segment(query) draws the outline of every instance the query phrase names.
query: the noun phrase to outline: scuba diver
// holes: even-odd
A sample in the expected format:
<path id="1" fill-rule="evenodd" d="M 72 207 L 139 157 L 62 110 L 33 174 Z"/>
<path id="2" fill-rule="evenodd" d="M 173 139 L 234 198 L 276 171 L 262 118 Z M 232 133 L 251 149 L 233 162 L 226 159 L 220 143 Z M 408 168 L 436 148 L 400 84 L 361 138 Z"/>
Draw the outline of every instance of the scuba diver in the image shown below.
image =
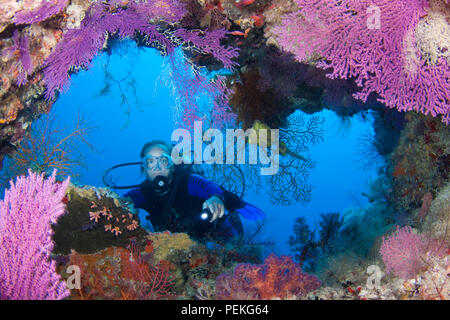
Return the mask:
<path id="1" fill-rule="evenodd" d="M 172 147 L 163 141 L 154 140 L 145 144 L 140 152 L 141 162 L 141 170 L 145 175 L 146 179 L 138 186 L 128 192 L 124 195 L 130 198 L 134 204 L 135 208 L 144 209 L 148 214 L 145 218 L 150 221 L 155 231 L 185 232 L 197 240 L 218 240 L 225 241 L 233 237 L 243 237 L 244 231 L 240 216 L 253 220 L 264 218 L 264 213 L 259 209 L 243 200 L 235 194 L 224 189 L 213 182 L 197 174 L 191 172 L 191 165 L 177 165 L 173 164 L 171 155 Z"/>

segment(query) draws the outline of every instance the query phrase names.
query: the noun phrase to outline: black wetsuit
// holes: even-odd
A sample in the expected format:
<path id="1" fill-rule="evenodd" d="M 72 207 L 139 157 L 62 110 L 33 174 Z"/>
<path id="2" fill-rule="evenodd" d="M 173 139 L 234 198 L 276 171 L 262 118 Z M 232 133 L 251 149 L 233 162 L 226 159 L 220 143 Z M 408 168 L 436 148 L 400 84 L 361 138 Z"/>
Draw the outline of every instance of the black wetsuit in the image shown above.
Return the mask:
<path id="1" fill-rule="evenodd" d="M 165 195 L 160 195 L 156 193 L 151 183 L 147 180 L 142 183 L 139 187 L 131 190 L 125 195 L 132 199 L 136 208 L 140 208 L 146 210 L 149 214 L 148 218 L 156 231 L 186 232 L 195 239 L 225 239 L 235 236 L 243 236 L 243 229 L 239 214 L 239 210 L 245 207 L 247 203 L 243 201 L 235 194 L 222 189 L 221 187 L 199 175 L 192 173 L 184 167 L 176 167 L 169 191 Z M 223 200 L 225 207 L 229 213 L 221 219 L 217 219 L 214 223 L 200 219 L 200 215 L 203 203 L 212 196 L 218 196 Z"/>

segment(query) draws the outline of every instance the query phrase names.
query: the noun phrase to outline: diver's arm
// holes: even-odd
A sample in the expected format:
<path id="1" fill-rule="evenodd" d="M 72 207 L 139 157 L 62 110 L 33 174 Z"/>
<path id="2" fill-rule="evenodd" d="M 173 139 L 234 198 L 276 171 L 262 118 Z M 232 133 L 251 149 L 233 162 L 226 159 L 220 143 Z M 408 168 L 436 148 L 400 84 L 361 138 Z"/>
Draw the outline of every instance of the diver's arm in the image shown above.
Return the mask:
<path id="1" fill-rule="evenodd" d="M 190 174 L 188 182 L 188 189 L 189 195 L 198 197 L 202 199 L 206 200 L 213 196 L 217 196 L 223 200 L 223 191 L 220 186 L 213 182 L 199 175 L 195 174 Z"/>
<path id="2" fill-rule="evenodd" d="M 124 197 L 128 197 L 133 202 L 134 206 L 136 209 L 143 208 L 143 206 L 145 202 L 145 198 L 140 188 L 136 188 L 132 189 L 125 194 L 124 193 Z"/>
<path id="3" fill-rule="evenodd" d="M 128 197 L 133 203 L 134 207 L 136 210 L 136 214 L 139 218 L 141 226 L 148 231 L 153 232 L 154 232 L 154 228 L 150 220 L 149 219 L 149 214 L 143 207 L 145 202 L 145 198 L 140 188 L 134 188 L 126 193 L 123 197 Z"/>
<path id="4" fill-rule="evenodd" d="M 208 209 L 210 210 L 212 214 L 212 219 L 211 217 L 210 222 L 214 222 L 216 219 L 221 218 L 224 216 L 225 212 L 225 207 L 223 202 L 220 198 L 216 196 L 212 196 L 212 197 L 206 200 L 203 204 L 203 209 Z"/>
<path id="5" fill-rule="evenodd" d="M 154 232 L 155 231 L 153 226 L 149 218 L 149 214 L 146 210 L 142 209 L 137 209 L 137 214 L 139 218 L 141 226 L 145 229 L 150 232 Z"/>

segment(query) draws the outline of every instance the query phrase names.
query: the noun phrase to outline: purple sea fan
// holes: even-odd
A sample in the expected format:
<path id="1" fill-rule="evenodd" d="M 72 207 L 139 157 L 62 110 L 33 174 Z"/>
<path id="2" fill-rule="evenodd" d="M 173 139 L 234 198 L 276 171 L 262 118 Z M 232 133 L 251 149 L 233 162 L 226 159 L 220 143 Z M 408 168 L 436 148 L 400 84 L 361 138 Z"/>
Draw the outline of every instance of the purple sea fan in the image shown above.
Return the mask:
<path id="1" fill-rule="evenodd" d="M 239 48 L 229 47 L 225 48 L 220 44 L 220 40 L 224 38 L 227 33 L 226 29 L 220 29 L 209 32 L 207 32 L 202 36 L 203 31 L 189 31 L 185 29 L 179 29 L 175 31 L 175 36 L 182 38 L 185 43 L 191 43 L 197 48 L 204 53 L 210 54 L 223 63 L 224 67 L 228 70 L 233 70 L 231 69 L 239 64 L 231 59 L 238 57 L 239 53 Z"/>
<path id="2" fill-rule="evenodd" d="M 436 116 L 441 115 L 444 122 L 450 123 L 449 97 L 450 85 L 450 69 L 448 64 L 443 58 L 434 65 L 423 60 L 416 47 L 414 33 L 419 20 L 427 14 L 429 7 L 427 0 L 341 0 L 294 0 L 301 10 L 284 16 L 281 26 L 274 29 L 281 47 L 294 54 L 299 61 L 307 61 L 315 52 L 324 58 L 317 66 L 329 70 L 329 78 L 354 78 L 356 83 L 362 90 L 353 96 L 365 102 L 372 92 L 379 94 L 379 101 L 400 111 L 415 111 Z"/>
<path id="3" fill-rule="evenodd" d="M 229 89 L 226 85 L 226 79 L 224 76 L 218 75 L 216 79 L 212 83 L 212 87 L 216 87 L 216 92 L 213 101 L 213 107 L 211 111 L 211 119 L 212 127 L 219 129 L 223 129 L 228 127 L 226 126 L 234 125 L 236 122 L 236 115 L 232 111 L 230 105 L 229 99 L 230 95 L 234 93 L 234 89 Z"/>
<path id="4" fill-rule="evenodd" d="M 34 174 L 30 169 L 27 176 L 19 176 L 15 182 L 11 181 L 9 189 L 5 191 L 4 200 L 0 201 L 0 300 L 51 300 L 62 299 L 70 294 L 61 278 L 56 272 L 56 262 L 49 258 L 54 245 L 51 237 L 53 233 L 51 226 L 65 210 L 62 200 L 69 182 L 69 178 L 61 183 L 55 181 L 56 169 L 49 178 L 45 179 L 43 174 Z"/>
<path id="5" fill-rule="evenodd" d="M 393 272 L 397 276 L 404 279 L 414 278 L 421 269 L 425 268 L 428 264 L 429 256 L 442 256 L 446 251 L 446 246 L 438 241 L 432 240 L 423 235 L 417 234 L 414 233 L 412 227 L 406 226 L 401 228 L 397 227 L 397 230 L 391 235 L 387 237 L 383 237 L 383 242 L 380 248 L 380 254 L 386 267 L 386 272 L 389 273 Z"/>
<path id="6" fill-rule="evenodd" d="M 135 0 L 129 2 L 128 6 L 134 9 L 138 12 L 147 14 L 148 17 L 152 19 L 161 20 L 161 19 L 167 22 L 174 23 L 181 20 L 187 12 L 185 4 L 178 0 L 145 0 L 143 1 Z"/>
<path id="7" fill-rule="evenodd" d="M 40 6 L 32 10 L 28 11 L 20 11 L 15 15 L 14 19 L 14 23 L 18 25 L 19 24 L 31 24 L 38 23 L 47 19 L 57 14 L 67 7 L 68 3 L 68 0 L 42 0 Z"/>
<path id="8" fill-rule="evenodd" d="M 12 37 L 13 41 L 13 45 L 9 48 L 5 49 L 8 54 L 17 54 L 17 62 L 16 64 L 18 72 L 18 76 L 16 82 L 17 85 L 20 86 L 24 85 L 27 81 L 27 76 L 33 71 L 33 67 L 32 60 L 29 49 L 29 40 L 27 36 L 21 33 L 17 30 L 15 30 Z"/>
<path id="9" fill-rule="evenodd" d="M 148 23 L 148 19 L 149 13 L 136 4 L 131 6 L 127 9 L 120 9 L 116 12 L 112 13 L 108 4 L 98 3 L 94 3 L 86 13 L 79 29 L 72 29 L 67 31 L 64 36 L 44 63 L 44 78 L 46 83 L 47 89 L 45 96 L 47 100 L 53 99 L 55 95 L 55 90 L 65 91 L 69 85 L 69 71 L 80 68 L 88 68 L 91 61 L 104 46 L 107 32 L 112 33 L 118 31 L 118 35 L 122 38 L 133 36 L 134 32 L 138 31 L 145 35 L 147 41 L 160 43 L 167 48 L 168 53 L 172 53 L 173 49 L 171 43 L 162 35 L 157 31 L 157 27 Z M 138 7 L 144 11 L 137 11 Z"/>

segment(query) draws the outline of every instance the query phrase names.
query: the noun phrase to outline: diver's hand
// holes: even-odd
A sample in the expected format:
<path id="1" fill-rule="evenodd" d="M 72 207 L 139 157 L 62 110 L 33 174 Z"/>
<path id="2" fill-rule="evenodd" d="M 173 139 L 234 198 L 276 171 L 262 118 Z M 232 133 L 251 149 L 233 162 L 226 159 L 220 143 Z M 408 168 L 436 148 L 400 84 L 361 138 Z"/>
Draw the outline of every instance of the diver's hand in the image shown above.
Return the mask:
<path id="1" fill-rule="evenodd" d="M 212 196 L 203 203 L 203 205 L 202 209 L 208 209 L 211 211 L 212 215 L 210 222 L 214 222 L 217 219 L 222 217 L 225 213 L 225 209 L 224 204 L 220 198 L 216 196 Z"/>

